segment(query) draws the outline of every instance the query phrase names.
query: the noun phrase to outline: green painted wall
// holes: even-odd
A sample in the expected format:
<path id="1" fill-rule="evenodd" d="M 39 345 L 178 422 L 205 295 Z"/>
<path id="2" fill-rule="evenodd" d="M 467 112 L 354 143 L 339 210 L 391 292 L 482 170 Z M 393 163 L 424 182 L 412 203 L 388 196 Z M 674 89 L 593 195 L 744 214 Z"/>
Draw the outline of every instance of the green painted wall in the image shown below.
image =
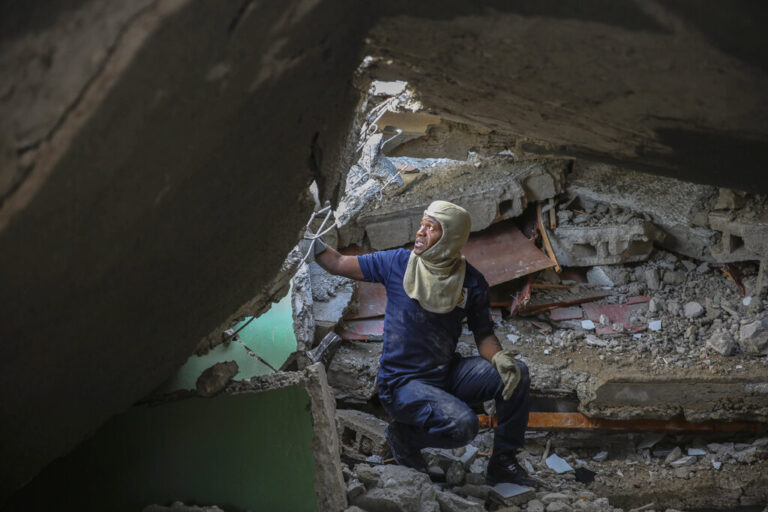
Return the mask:
<path id="1" fill-rule="evenodd" d="M 150 503 L 168 504 L 176 500 L 204 505 L 216 504 L 228 511 L 317 511 L 314 487 L 314 460 L 311 449 L 313 433 L 308 394 L 303 387 L 294 386 L 265 392 L 236 395 L 220 395 L 214 398 L 190 398 L 152 407 L 140 405 L 111 420 L 71 454 L 54 462 L 16 497 L 5 510 L 41 511 L 62 510 L 126 512 L 137 512 Z"/>
<path id="2" fill-rule="evenodd" d="M 293 324 L 291 296 L 289 292 L 282 300 L 272 306 L 270 310 L 248 324 L 238 335 L 241 341 L 275 368 L 279 369 L 291 353 L 296 352 L 297 344 Z M 204 370 L 219 362 L 235 360 L 238 365 L 239 370 L 234 380 L 242 380 L 273 373 L 268 367 L 248 354 L 242 344 L 230 342 L 216 347 L 203 356 L 192 355 L 170 380 L 160 388 L 159 392 L 164 393 L 180 390 L 194 390 L 197 379 Z M 235 331 L 246 323 L 250 317 L 234 326 Z"/>

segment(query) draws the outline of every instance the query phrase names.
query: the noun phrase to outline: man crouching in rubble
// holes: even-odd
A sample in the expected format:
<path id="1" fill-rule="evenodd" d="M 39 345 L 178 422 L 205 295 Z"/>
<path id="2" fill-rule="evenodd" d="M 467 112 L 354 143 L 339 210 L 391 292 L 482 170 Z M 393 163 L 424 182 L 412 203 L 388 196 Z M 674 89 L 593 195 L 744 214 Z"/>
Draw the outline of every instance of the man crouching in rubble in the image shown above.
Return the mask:
<path id="1" fill-rule="evenodd" d="M 529 377 L 527 367 L 508 350 L 503 350 L 494 332 L 490 312 L 489 287 L 482 274 L 466 261 L 460 250 L 468 240 L 471 224 L 470 215 L 462 208 L 446 201 L 435 201 L 426 210 L 417 233 L 413 250 L 396 249 L 359 256 L 344 256 L 317 240 L 314 251 L 316 262 L 328 272 L 358 280 L 382 283 L 386 288 L 387 300 L 378 388 L 381 403 L 393 420 L 387 430 L 387 439 L 397 463 L 426 472 L 426 464 L 419 450 L 427 447 L 454 448 L 466 445 L 478 434 L 478 417 L 468 404 L 479 404 L 494 397 L 498 419 L 493 451 L 487 468 L 486 481 L 490 486 L 503 481 L 536 487 L 538 483 L 517 463 L 516 452 L 523 447 L 529 411 Z M 473 333 L 480 356 L 464 358 L 455 352 L 464 316 Z"/>

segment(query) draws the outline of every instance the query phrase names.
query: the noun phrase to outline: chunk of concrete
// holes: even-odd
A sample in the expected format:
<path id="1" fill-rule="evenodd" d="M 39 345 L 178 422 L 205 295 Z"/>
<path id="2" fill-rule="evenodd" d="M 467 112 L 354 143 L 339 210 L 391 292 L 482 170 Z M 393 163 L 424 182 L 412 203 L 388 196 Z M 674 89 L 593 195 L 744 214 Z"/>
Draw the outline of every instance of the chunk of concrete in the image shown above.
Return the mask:
<path id="1" fill-rule="evenodd" d="M 377 392 L 375 383 L 378 370 L 382 347 L 382 342 L 365 342 L 343 341 L 331 363 L 328 369 L 328 382 L 338 393 L 364 402 L 370 400 Z"/>
<path id="2" fill-rule="evenodd" d="M 683 312 L 685 317 L 690 319 L 697 318 L 701 316 L 705 313 L 705 309 L 699 302 L 692 301 L 685 304 L 683 308 Z"/>
<path id="3" fill-rule="evenodd" d="M 309 266 L 309 273 L 311 282 L 312 302 L 312 309 L 314 321 L 314 343 L 321 341 L 327 334 L 333 330 L 342 317 L 352 306 L 352 301 L 357 285 L 353 280 L 339 276 L 330 275 L 316 263 L 312 262 Z"/>
<path id="4" fill-rule="evenodd" d="M 756 355 L 764 355 L 768 354 L 768 315 L 760 320 L 753 321 L 741 327 L 739 333 L 739 344 L 744 352 Z"/>
<path id="5" fill-rule="evenodd" d="M 741 208 L 745 205 L 744 193 L 739 192 L 726 188 L 719 188 L 718 197 L 713 208 L 716 210 L 731 210 Z"/>
<path id="6" fill-rule="evenodd" d="M 753 260 L 768 260 L 768 213 L 763 212 L 759 215 L 751 215 L 743 214 L 735 215 L 731 212 L 716 211 L 709 214 L 709 225 L 720 234 L 719 243 L 711 245 L 711 255 L 719 262 L 731 262 Z"/>
<path id="7" fill-rule="evenodd" d="M 437 510 L 433 508 L 424 508 L 430 502 L 436 502 L 435 491 L 427 475 L 413 469 L 397 465 L 385 465 L 372 467 L 365 465 L 357 465 L 354 472 L 370 487 L 368 491 L 354 500 L 352 504 L 370 512 L 380 511 L 385 512 L 420 512 L 424 510 Z M 362 479 L 365 474 L 366 481 Z"/>
<path id="8" fill-rule="evenodd" d="M 616 205 L 649 215 L 654 225 L 667 235 L 655 242 L 659 245 L 674 252 L 702 260 L 713 261 L 710 249 L 716 237 L 716 232 L 706 226 L 707 206 L 716 192 L 715 187 L 696 184 L 675 179 L 622 169 L 610 165 L 593 163 L 577 160 L 569 177 L 568 193 L 581 199 Z"/>
<path id="9" fill-rule="evenodd" d="M 648 221 L 624 225 L 578 226 L 562 226 L 555 229 L 550 235 L 551 245 L 560 264 L 564 266 L 586 266 L 607 265 L 643 261 L 648 259 L 653 248 L 653 244 L 663 238 L 663 233 Z"/>
<path id="10" fill-rule="evenodd" d="M 574 469 L 563 459 L 556 454 L 552 454 L 546 459 L 546 463 L 548 467 L 554 471 L 559 474 L 571 471 Z"/>
<path id="11" fill-rule="evenodd" d="M 724 356 L 730 356 L 735 352 L 737 345 L 736 341 L 730 333 L 725 331 L 715 331 L 706 342 L 706 347 Z"/>
<path id="12" fill-rule="evenodd" d="M 365 412 L 351 409 L 339 409 L 336 413 L 336 418 L 339 437 L 344 447 L 362 456 L 377 455 L 384 458 L 389 456 L 389 448 L 386 442 L 386 434 L 387 422 Z"/>
<path id="13" fill-rule="evenodd" d="M 198 378 L 196 384 L 196 390 L 198 395 L 202 397 L 210 397 L 214 396 L 223 390 L 229 381 L 237 374 L 239 370 L 237 362 L 232 361 L 217 363 L 206 369 Z"/>
<path id="14" fill-rule="evenodd" d="M 525 503 L 535 496 L 535 492 L 531 488 L 512 483 L 498 483 L 489 490 L 489 498 L 493 501 L 503 506 L 511 506 Z"/>
<path id="15" fill-rule="evenodd" d="M 626 269 L 618 266 L 603 265 L 594 267 L 587 272 L 587 277 L 588 283 L 603 286 L 615 287 L 627 284 L 628 278 L 628 273 Z"/>
<path id="16" fill-rule="evenodd" d="M 439 504 L 441 512 L 484 512 L 485 508 L 480 504 L 461 497 L 451 492 L 446 492 L 438 491 L 436 497 Z"/>

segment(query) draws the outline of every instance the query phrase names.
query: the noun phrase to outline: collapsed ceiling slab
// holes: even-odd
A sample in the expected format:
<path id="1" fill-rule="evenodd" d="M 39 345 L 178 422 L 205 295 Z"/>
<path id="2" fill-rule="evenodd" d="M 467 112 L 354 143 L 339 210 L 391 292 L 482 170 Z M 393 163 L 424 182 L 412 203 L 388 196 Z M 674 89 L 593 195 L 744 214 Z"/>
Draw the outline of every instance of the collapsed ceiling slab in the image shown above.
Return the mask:
<path id="1" fill-rule="evenodd" d="M 574 157 L 605 162 L 696 182 L 717 184 L 755 191 L 768 191 L 763 171 L 768 165 L 768 105 L 762 92 L 768 88 L 768 77 L 763 66 L 744 56 L 765 50 L 765 38 L 751 18 L 756 15 L 747 5 L 734 6 L 731 21 L 742 19 L 741 24 L 718 28 L 721 9 L 705 10 L 686 2 L 628 2 L 619 7 L 598 2 L 580 2 L 578 6 L 518 2 L 495 12 L 435 20 L 404 16 L 384 19 L 374 27 L 366 51 L 372 58 L 366 71 L 372 78 L 405 80 L 416 90 L 426 110 L 447 120 L 507 137 L 506 146 L 515 151 Z M 763 45 L 747 49 L 737 31 L 753 34 Z"/>

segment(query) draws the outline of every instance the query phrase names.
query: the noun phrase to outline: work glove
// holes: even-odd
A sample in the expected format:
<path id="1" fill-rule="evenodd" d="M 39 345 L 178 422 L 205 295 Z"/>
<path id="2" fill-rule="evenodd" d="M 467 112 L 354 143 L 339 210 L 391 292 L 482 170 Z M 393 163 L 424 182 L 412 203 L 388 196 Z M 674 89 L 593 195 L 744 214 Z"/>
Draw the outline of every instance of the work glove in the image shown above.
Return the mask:
<path id="1" fill-rule="evenodd" d="M 315 236 L 310 228 L 306 228 L 304 235 L 298 245 L 299 249 L 303 256 L 306 256 L 312 244 L 312 240 Z M 327 247 L 322 238 L 317 237 L 312 248 L 312 253 L 306 258 L 308 262 L 313 260 L 315 256 L 323 252 Z"/>
<path id="2" fill-rule="evenodd" d="M 502 393 L 502 399 L 507 400 L 511 397 L 521 378 L 521 370 L 515 359 L 515 353 L 508 350 L 501 350 L 492 357 L 492 364 L 499 373 L 502 379 L 504 386 Z"/>

